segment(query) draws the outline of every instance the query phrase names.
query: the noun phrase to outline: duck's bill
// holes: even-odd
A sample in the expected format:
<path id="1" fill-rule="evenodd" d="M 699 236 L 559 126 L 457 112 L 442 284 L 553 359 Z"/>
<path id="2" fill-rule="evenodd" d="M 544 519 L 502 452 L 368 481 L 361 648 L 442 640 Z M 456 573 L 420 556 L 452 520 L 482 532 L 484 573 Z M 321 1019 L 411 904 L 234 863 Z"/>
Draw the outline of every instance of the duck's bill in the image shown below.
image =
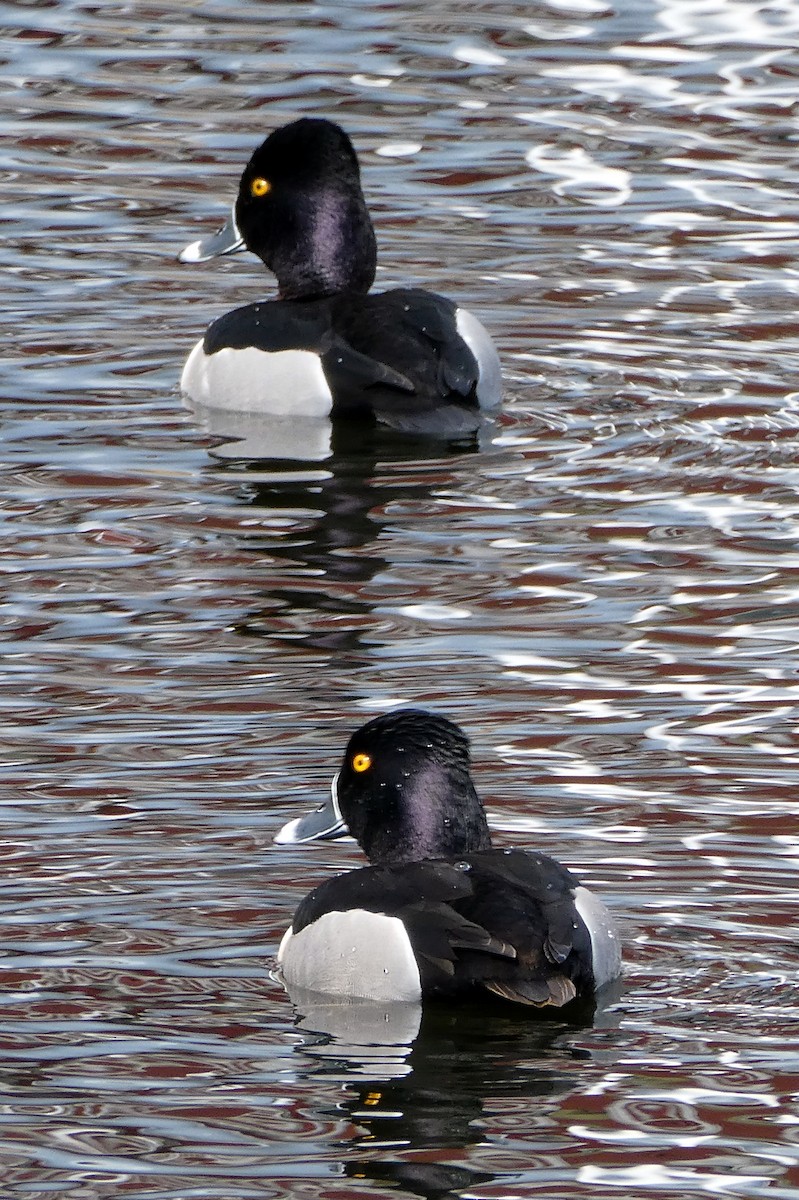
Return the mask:
<path id="1" fill-rule="evenodd" d="M 179 262 L 190 263 L 203 262 L 218 256 L 238 252 L 246 248 L 236 222 L 234 210 L 223 227 L 215 234 L 190 244 L 178 256 Z"/>
<path id="2" fill-rule="evenodd" d="M 349 836 L 349 831 L 340 813 L 337 794 L 338 774 L 331 782 L 331 796 L 327 803 L 310 813 L 289 822 L 280 829 L 274 838 L 276 844 L 298 844 L 318 840 L 332 840 Z"/>

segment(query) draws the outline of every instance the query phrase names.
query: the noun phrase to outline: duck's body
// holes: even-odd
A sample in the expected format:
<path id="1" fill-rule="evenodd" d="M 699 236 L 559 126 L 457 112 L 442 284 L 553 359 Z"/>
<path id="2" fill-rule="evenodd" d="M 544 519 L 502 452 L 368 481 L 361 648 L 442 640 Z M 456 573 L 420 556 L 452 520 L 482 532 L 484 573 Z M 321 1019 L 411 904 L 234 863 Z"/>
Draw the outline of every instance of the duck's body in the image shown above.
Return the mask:
<path id="1" fill-rule="evenodd" d="M 244 172 L 232 218 L 218 235 L 187 247 L 180 259 L 195 262 L 243 248 L 252 249 L 277 276 L 279 297 L 234 309 L 214 322 L 192 351 L 182 374 L 181 389 L 195 402 L 211 407 L 289 415 L 359 417 L 410 430 L 435 428 L 433 414 L 439 414 L 443 433 L 477 428 L 481 410 L 496 407 L 501 397 L 501 373 L 495 348 L 480 321 L 445 297 L 416 288 L 370 293 L 376 266 L 376 245 L 371 221 L 361 189 L 358 162 L 348 137 L 335 123 L 316 119 L 303 119 L 276 131 L 259 147 Z"/>
<path id="2" fill-rule="evenodd" d="M 484 812 L 469 778 L 468 742 L 456 725 L 428 713 L 406 710 L 371 721 L 351 738 L 327 808 L 286 825 L 276 840 L 293 843 L 352 832 L 374 865 L 325 881 L 302 901 L 277 957 L 286 985 L 327 994 L 385 1001 L 464 995 L 485 990 L 520 1004 L 560 1007 L 581 996 L 590 995 L 620 974 L 620 942 L 609 912 L 565 867 L 545 855 L 492 848 Z"/>
<path id="3" fill-rule="evenodd" d="M 236 309 L 216 320 L 190 354 L 183 371 L 181 388 L 196 404 L 239 411 L 267 411 L 280 416 L 331 416 L 373 419 L 408 432 L 423 432 L 432 427 L 443 433 L 466 433 L 479 425 L 480 396 L 492 372 L 479 370 L 480 357 L 489 359 L 493 349 L 483 326 L 444 297 L 419 289 L 398 289 L 375 295 L 343 293 L 314 300 L 263 301 Z"/>

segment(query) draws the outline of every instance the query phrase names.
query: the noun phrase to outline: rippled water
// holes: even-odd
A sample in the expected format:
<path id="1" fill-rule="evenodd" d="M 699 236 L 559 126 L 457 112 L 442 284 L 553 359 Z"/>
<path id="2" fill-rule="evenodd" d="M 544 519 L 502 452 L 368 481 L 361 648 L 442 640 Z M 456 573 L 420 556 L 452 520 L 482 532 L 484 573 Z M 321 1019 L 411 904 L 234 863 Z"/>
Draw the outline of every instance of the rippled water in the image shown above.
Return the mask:
<path id="1" fill-rule="evenodd" d="M 799 1196 L 796 902 L 797 517 L 799 177 L 796 122 L 799 4 L 737 0 L 436 4 L 76 3 L 0 3 L 5 104 L 2 438 L 2 878 L 0 888 L 0 1157 L 3 1195 L 155 1198 L 395 1195 L 502 1197 Z M 466 725 L 498 841 L 543 847 L 597 886 L 623 920 L 628 966 L 623 991 L 581 1026 L 470 1013 L 295 1012 L 267 969 L 295 903 L 325 873 L 360 861 L 353 848 L 273 848 L 276 827 L 323 793 L 348 732 L 366 716 L 408 700 L 440 709 Z M 265 457 L 263 430 L 238 430 L 233 448 L 182 406 L 175 386 L 185 352 L 213 316 L 265 290 L 265 275 L 245 259 L 179 269 L 173 256 L 227 212 L 242 162 L 269 129 L 304 112 L 338 117 L 357 142 L 381 248 L 380 284 L 417 282 L 455 295 L 484 317 L 503 352 L 508 403 L 479 448 L 345 442 Z"/>

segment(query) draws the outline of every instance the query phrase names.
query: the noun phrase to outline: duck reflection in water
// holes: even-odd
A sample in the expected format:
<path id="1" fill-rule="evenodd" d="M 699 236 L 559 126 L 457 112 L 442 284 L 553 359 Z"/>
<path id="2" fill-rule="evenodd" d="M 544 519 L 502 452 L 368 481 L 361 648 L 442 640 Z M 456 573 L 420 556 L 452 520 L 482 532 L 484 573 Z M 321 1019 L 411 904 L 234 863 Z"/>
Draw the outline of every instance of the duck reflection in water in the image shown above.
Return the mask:
<path id="1" fill-rule="evenodd" d="M 581 1030 L 613 1026 L 618 989 L 605 989 L 599 1004 L 589 998 L 579 1009 L 570 1011 L 570 1021 L 533 1019 L 500 1003 L 461 1006 L 401 1004 L 386 1005 L 358 1002 L 338 1004 L 292 989 L 303 1039 L 297 1050 L 317 1060 L 320 1078 L 342 1081 L 342 1099 L 335 1112 L 319 1113 L 322 1119 L 341 1119 L 342 1112 L 360 1131 L 342 1144 L 341 1169 L 347 1177 L 392 1186 L 407 1194 L 435 1198 L 456 1194 L 485 1183 L 513 1182 L 513 1173 L 497 1171 L 492 1160 L 501 1147 L 494 1148 L 489 1131 L 493 1105 L 515 1103 L 523 1119 L 525 1142 L 535 1141 L 537 1125 L 546 1130 L 546 1108 L 583 1083 L 583 1064 L 590 1060 L 590 1052 L 571 1047 Z M 548 1142 L 540 1147 L 548 1168 L 552 1166 L 552 1149 Z"/>
<path id="2" fill-rule="evenodd" d="M 232 627 L 243 636 L 284 640 L 313 649 L 341 652 L 360 651 L 363 627 L 370 627 L 374 606 L 360 588 L 389 567 L 388 560 L 372 550 L 390 519 L 381 515 L 394 503 L 429 499 L 432 484 L 463 457 L 479 450 L 477 441 L 443 443 L 439 440 L 405 438 L 401 443 L 380 429 L 359 430 L 351 424 L 326 422 L 327 432 L 294 421 L 291 431 L 279 422 L 283 457 L 275 456 L 275 421 L 265 417 L 246 417 L 238 429 L 239 440 L 225 442 L 213 451 L 220 478 L 239 481 L 242 500 L 264 517 L 262 535 L 247 529 L 246 550 L 262 557 L 263 603 Z M 322 446 L 325 453 L 317 460 L 314 448 Z M 236 431 L 225 422 L 228 435 Z"/>

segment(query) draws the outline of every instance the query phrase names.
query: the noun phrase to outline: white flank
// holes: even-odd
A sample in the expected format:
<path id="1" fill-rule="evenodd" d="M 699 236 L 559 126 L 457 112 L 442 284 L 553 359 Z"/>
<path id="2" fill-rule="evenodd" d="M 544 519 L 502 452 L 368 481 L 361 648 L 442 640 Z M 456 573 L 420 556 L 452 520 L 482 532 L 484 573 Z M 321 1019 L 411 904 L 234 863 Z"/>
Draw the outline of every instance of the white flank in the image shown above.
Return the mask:
<path id="1" fill-rule="evenodd" d="M 588 931 L 591 938 L 593 971 L 597 989 L 617 977 L 621 974 L 621 942 L 614 921 L 604 904 L 585 887 L 579 885 L 574 892 L 576 908 Z"/>
<path id="2" fill-rule="evenodd" d="M 195 345 L 186 362 L 181 379 L 181 390 L 193 401 L 212 409 L 234 411 L 317 417 L 329 415 L 332 407 L 332 396 L 318 356 L 313 352 L 302 350 L 286 350 L 269 353 L 253 347 L 238 349 L 224 348 L 211 355 L 206 355 L 201 341 Z"/>
<path id="3" fill-rule="evenodd" d="M 467 310 L 458 308 L 456 312 L 456 329 L 474 355 L 478 363 L 479 377 L 477 388 L 477 396 L 481 408 L 491 409 L 497 407 L 502 401 L 502 383 L 501 366 L 498 354 L 490 335 L 478 319 Z"/>
<path id="4" fill-rule="evenodd" d="M 413 1001 L 421 998 L 420 976 L 409 939 L 401 921 L 395 917 L 355 909 L 344 912 L 329 912 L 296 934 L 290 928 L 283 937 L 278 953 L 278 959 L 286 985 L 332 996 L 346 996 L 378 1001 Z"/>

